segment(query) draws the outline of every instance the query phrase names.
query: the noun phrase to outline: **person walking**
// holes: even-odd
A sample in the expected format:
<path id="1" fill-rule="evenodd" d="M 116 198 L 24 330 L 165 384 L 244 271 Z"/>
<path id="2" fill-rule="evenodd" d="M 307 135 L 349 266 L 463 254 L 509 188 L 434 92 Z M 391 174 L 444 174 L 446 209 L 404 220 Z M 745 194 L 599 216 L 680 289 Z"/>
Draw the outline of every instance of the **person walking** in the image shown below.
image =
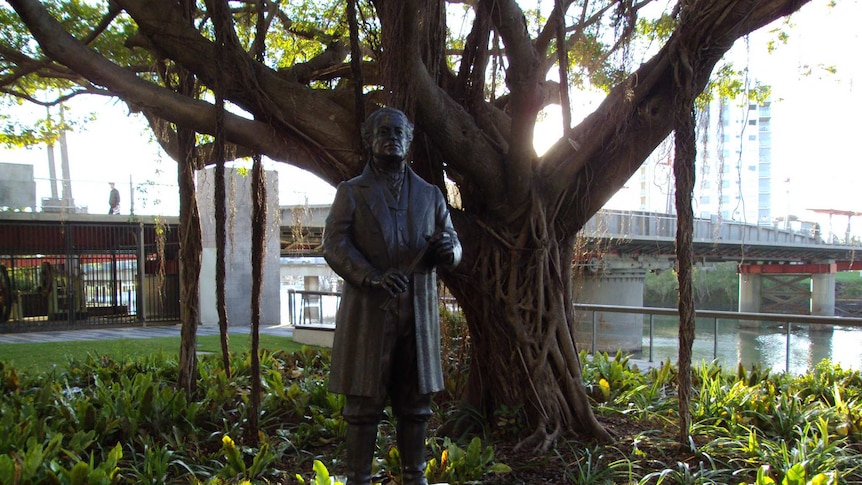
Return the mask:
<path id="1" fill-rule="evenodd" d="M 115 187 L 115 183 L 111 182 L 109 184 L 111 188 L 109 198 L 109 210 L 108 214 L 111 215 L 120 214 L 120 207 L 119 209 L 120 201 L 120 195 L 119 191 Z"/>

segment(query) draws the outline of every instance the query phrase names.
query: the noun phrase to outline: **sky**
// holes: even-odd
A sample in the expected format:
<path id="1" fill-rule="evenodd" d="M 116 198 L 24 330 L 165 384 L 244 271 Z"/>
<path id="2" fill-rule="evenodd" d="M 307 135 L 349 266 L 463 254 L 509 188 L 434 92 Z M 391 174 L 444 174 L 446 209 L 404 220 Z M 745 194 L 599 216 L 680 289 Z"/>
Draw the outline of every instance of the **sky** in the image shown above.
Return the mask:
<path id="1" fill-rule="evenodd" d="M 74 116 L 92 112 L 97 114 L 96 119 L 87 123 L 83 130 L 67 133 L 67 142 L 73 198 L 77 207 L 86 207 L 89 213 L 108 213 L 109 182 L 114 182 L 121 193 L 121 213 L 128 214 L 131 208 L 129 202 L 134 197 L 134 212 L 140 215 L 177 215 L 179 211 L 176 164 L 156 143 L 143 116 L 128 114 L 124 103 L 98 97 L 74 98 L 68 105 Z M 264 160 L 265 169 L 278 171 L 280 205 L 330 203 L 335 191 L 331 186 L 310 173 L 282 163 Z M 0 163 L 17 163 L 33 165 L 37 185 L 37 205 L 41 198 L 50 196 L 48 148 L 41 145 L 26 149 L 0 150 Z M 61 178 L 60 149 L 55 145 L 54 152 L 57 176 Z M 251 160 L 236 165 L 251 168 Z"/>
<path id="2" fill-rule="evenodd" d="M 820 208 L 862 211 L 860 153 L 857 147 L 862 109 L 862 41 L 857 24 L 862 12 L 859 0 L 843 0 L 827 9 L 828 0 L 814 0 L 789 20 L 794 26 L 785 29 L 791 37 L 772 54 L 767 53 L 765 44 L 770 28 L 783 26 L 782 20 L 736 43 L 732 56 L 738 68 L 748 67 L 750 78 L 772 86 L 773 162 L 773 212 L 812 216 L 805 209 Z M 124 104 L 108 99 L 89 97 L 71 102 L 72 116 L 84 117 L 87 112 L 97 112 L 96 120 L 87 123 L 85 130 L 68 134 L 68 150 L 75 205 L 86 206 L 89 213 L 106 213 L 108 209 L 109 182 L 116 182 L 122 194 L 122 213 L 128 213 L 133 191 L 136 214 L 177 214 L 176 165 L 154 142 L 142 117 L 127 114 Z M 280 205 L 330 203 L 335 189 L 310 174 L 284 164 L 267 161 L 265 167 L 279 172 Z M 50 196 L 47 150 L 42 146 L 28 149 L 0 150 L 0 162 L 32 164 L 37 180 L 37 198 Z M 548 135 L 537 137 L 537 149 L 547 146 L 559 135 L 558 124 L 551 115 L 548 121 L 551 127 L 543 127 L 536 131 Z M 854 233 L 859 233 L 862 220 L 861 216 L 854 220 Z M 60 169 L 60 152 L 55 146 L 58 176 Z M 820 66 L 836 66 L 833 75 Z M 598 100 L 587 95 L 592 102 L 593 109 Z"/>
<path id="3" fill-rule="evenodd" d="M 773 125 L 773 166 L 778 175 L 773 181 L 790 180 L 784 202 L 797 214 L 811 208 L 851 210 L 862 212 L 862 198 L 859 193 L 862 176 L 862 158 L 857 143 L 862 127 L 858 119 L 862 109 L 862 41 L 858 24 L 862 8 L 857 0 L 842 0 L 832 10 L 824 7 L 825 2 L 817 0 L 790 19 L 796 26 L 788 30 L 791 36 L 788 44 L 771 56 L 760 50 L 751 49 L 754 74 L 773 87 L 772 121 Z M 835 66 L 835 75 L 818 66 Z M 774 185 L 772 190 L 777 196 L 780 191 Z M 801 75 L 811 69 L 811 75 Z"/>

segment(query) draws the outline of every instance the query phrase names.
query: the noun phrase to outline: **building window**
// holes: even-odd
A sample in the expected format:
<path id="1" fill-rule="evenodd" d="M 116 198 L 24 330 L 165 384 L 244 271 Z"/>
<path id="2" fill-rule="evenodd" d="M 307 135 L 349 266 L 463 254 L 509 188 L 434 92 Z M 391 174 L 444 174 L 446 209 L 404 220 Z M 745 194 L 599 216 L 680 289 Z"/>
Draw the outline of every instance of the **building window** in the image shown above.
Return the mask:
<path id="1" fill-rule="evenodd" d="M 752 126 L 756 126 L 757 124 L 757 120 L 755 119 L 751 119 L 748 121 L 748 125 Z"/>
<path id="2" fill-rule="evenodd" d="M 749 110 L 755 110 L 757 109 L 757 105 L 752 103 L 753 104 L 749 104 Z"/>
<path id="3" fill-rule="evenodd" d="M 757 137 L 756 135 L 749 135 L 749 141 L 754 141 L 758 138 Z"/>

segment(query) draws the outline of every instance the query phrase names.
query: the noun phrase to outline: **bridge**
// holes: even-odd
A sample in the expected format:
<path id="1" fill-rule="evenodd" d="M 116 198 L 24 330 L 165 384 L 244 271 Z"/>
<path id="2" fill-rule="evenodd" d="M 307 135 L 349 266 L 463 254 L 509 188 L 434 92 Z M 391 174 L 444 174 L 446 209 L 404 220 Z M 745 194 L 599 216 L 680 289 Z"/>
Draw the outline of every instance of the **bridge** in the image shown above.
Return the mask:
<path id="1" fill-rule="evenodd" d="M 693 254 L 698 263 L 738 262 L 739 282 L 739 311 L 749 313 L 784 313 L 832 316 L 836 314 L 835 297 L 835 274 L 839 271 L 862 270 L 862 245 L 827 243 L 816 232 L 787 230 L 770 226 L 761 226 L 715 219 L 695 219 L 693 231 Z M 577 263 L 585 269 L 577 300 L 583 303 L 643 306 L 643 287 L 646 272 L 672 269 L 675 259 L 676 217 L 672 215 L 633 211 L 601 211 L 583 228 L 584 240 L 581 260 Z M 640 315 L 603 314 L 598 317 L 609 327 L 616 327 L 620 334 L 625 335 L 625 330 L 642 323 Z M 634 349 L 641 343 L 633 337 L 631 344 Z"/>
<path id="2" fill-rule="evenodd" d="M 862 270 L 862 249 L 860 245 L 828 243 L 812 231 L 797 231 L 712 218 L 694 220 L 693 253 L 699 263 L 738 262 L 740 278 L 740 294 L 739 311 L 823 315 L 835 315 L 835 273 L 839 271 Z M 584 270 L 585 278 L 579 278 L 576 298 L 583 303 L 643 306 L 643 289 L 646 272 L 672 269 L 676 258 L 675 247 L 677 220 L 674 215 L 640 211 L 601 210 L 582 229 L 575 264 Z M 281 240 L 282 256 L 300 256 L 319 255 L 324 223 L 329 210 L 329 205 L 281 207 Z"/>
<path id="3" fill-rule="evenodd" d="M 837 271 L 860 270 L 859 245 L 828 244 L 813 234 L 719 220 L 696 219 L 694 230 L 694 252 L 698 262 L 736 261 L 740 269 L 740 312 L 789 312 L 834 315 L 835 275 Z M 585 277 L 579 279 L 576 300 L 583 303 L 642 306 L 644 278 L 647 272 L 665 270 L 674 267 L 676 219 L 673 215 L 633 211 L 600 211 L 585 227 L 579 243 L 577 265 L 584 270 Z M 11 256 L 36 260 L 38 255 L 64 255 L 73 250 L 90 254 L 99 253 L 98 247 L 89 248 L 89 243 L 107 245 L 101 248 L 112 262 L 115 252 L 144 253 L 148 278 L 156 266 L 150 259 L 159 259 L 156 250 L 141 250 L 133 240 L 121 243 L 117 237 L 104 239 L 100 227 L 123 234 L 137 234 L 141 227 L 138 222 L 121 218 L 90 214 L 8 213 L 0 215 L 0 244 L 0 255 L 7 255 L 10 261 L 2 264 L 12 268 Z M 281 257 L 319 256 L 325 218 L 329 210 L 329 205 L 270 207 L 278 212 L 276 245 L 270 254 L 280 253 Z M 167 277 L 175 275 L 176 249 L 170 245 L 167 257 Z M 101 288 L 116 278 L 114 274 L 97 275 L 91 272 L 87 276 L 101 278 L 92 284 Z M 115 287 L 108 290 L 113 307 L 120 308 L 126 301 L 117 301 Z M 176 224 L 176 218 L 166 218 L 163 222 L 168 229 Z M 93 257 L 74 256 L 79 262 Z M 49 242 L 64 248 L 47 248 Z M 51 264 L 62 262 L 52 256 Z M 94 229 L 79 230 L 78 225 Z M 50 232 L 50 227 L 56 228 L 57 234 Z M 176 232 L 169 229 L 168 233 L 175 237 Z"/>
<path id="4" fill-rule="evenodd" d="M 862 269 L 850 263 L 860 259 L 856 252 L 862 250 L 861 245 L 828 244 L 818 236 L 810 233 L 716 219 L 694 219 L 693 246 L 695 257 L 704 262 L 735 261 L 745 264 L 796 264 L 832 260 L 836 262 L 838 270 Z M 649 258 L 675 258 L 676 216 L 653 212 L 610 210 L 600 210 L 581 231 L 585 241 L 585 251 L 601 255 L 619 254 L 645 261 Z M 282 257 L 299 256 L 322 256 L 321 241 L 329 205 L 308 205 L 304 206 L 284 206 L 280 207 L 281 253 Z M 602 266 L 606 268 L 613 262 L 605 262 Z"/>

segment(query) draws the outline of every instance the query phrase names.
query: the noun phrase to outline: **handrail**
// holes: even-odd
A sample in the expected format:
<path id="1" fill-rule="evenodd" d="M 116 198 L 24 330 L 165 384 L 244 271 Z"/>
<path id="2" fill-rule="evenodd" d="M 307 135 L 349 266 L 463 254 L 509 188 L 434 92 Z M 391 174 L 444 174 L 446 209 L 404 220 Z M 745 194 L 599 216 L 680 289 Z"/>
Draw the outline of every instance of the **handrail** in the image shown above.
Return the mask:
<path id="1" fill-rule="evenodd" d="M 790 371 L 790 349 L 792 324 L 829 325 L 858 328 L 862 328 L 862 318 L 809 315 L 762 313 L 707 310 L 695 310 L 695 317 L 713 319 L 713 359 L 718 358 L 718 320 L 728 320 L 785 323 L 785 370 Z M 592 312 L 592 333 L 591 354 L 596 352 L 596 336 L 598 332 L 598 320 L 597 316 L 600 312 L 648 315 L 649 319 L 649 338 L 648 361 L 653 363 L 653 346 L 654 316 L 678 317 L 678 310 L 674 308 L 646 307 L 575 303 L 572 307 L 577 311 Z M 332 291 L 312 291 L 288 289 L 291 323 L 300 326 L 306 325 L 304 315 L 301 322 L 294 321 L 298 309 L 295 302 L 296 296 L 299 296 L 301 304 L 307 304 L 306 296 L 336 297 L 336 308 L 340 302 L 341 293 Z M 314 302 L 320 308 L 321 324 L 323 314 L 322 301 Z M 451 305 L 451 298 L 441 296 L 441 300 Z"/>
<path id="2" fill-rule="evenodd" d="M 326 327 L 332 326 L 334 329 L 334 319 L 332 323 L 324 323 L 324 310 L 323 301 L 324 297 L 333 297 L 336 299 L 335 304 L 336 309 L 340 304 L 341 292 L 308 290 L 296 290 L 292 288 L 288 290 L 288 308 L 290 323 L 296 326 L 313 326 L 318 325 Z M 309 323 L 305 320 L 312 320 L 309 310 L 312 306 L 316 310 L 317 318 L 317 323 Z M 295 301 L 297 296 L 299 296 L 299 302 Z M 314 301 L 310 297 L 318 297 Z"/>
<path id="3" fill-rule="evenodd" d="M 718 320 L 722 319 L 760 322 L 764 321 L 786 323 L 785 341 L 785 372 L 790 370 L 790 343 L 792 323 L 801 323 L 817 325 L 833 325 L 862 328 L 862 318 L 808 315 L 742 312 L 707 310 L 695 310 L 695 318 L 713 318 L 713 358 L 718 358 Z M 679 314 L 677 309 L 669 308 L 589 304 L 577 303 L 573 305 L 575 310 L 592 312 L 592 343 L 591 354 L 596 352 L 596 338 L 598 326 L 597 316 L 598 312 L 640 314 L 649 316 L 649 338 L 648 361 L 653 363 L 653 340 L 654 316 L 675 316 Z"/>

